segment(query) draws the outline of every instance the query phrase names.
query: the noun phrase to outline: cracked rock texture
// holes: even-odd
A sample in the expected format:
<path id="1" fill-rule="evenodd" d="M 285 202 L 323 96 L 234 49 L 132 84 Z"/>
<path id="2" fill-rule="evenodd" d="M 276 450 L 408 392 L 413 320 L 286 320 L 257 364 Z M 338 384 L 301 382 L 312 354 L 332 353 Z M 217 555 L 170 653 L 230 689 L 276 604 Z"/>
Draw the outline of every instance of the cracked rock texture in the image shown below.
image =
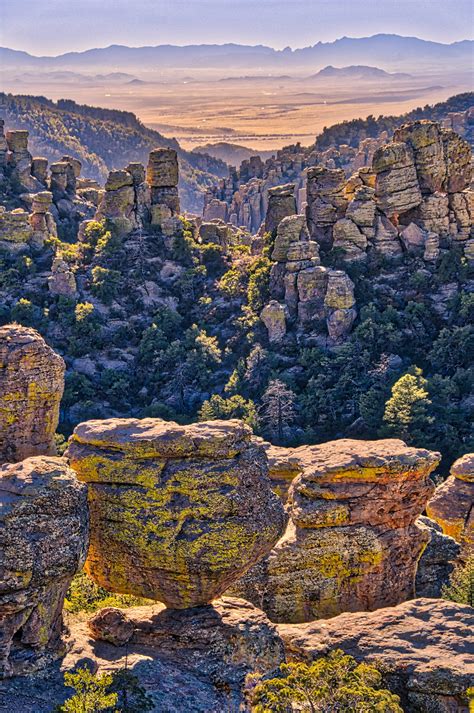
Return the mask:
<path id="1" fill-rule="evenodd" d="M 440 525 L 444 533 L 450 536 L 462 545 L 462 555 L 474 552 L 474 454 L 470 453 L 455 461 L 451 469 L 451 474 L 443 484 L 438 487 L 427 505 L 427 514 Z"/>
<path id="2" fill-rule="evenodd" d="M 16 462 L 30 456 L 55 453 L 54 437 L 59 417 L 59 407 L 64 387 L 64 377 L 65 365 L 62 358 L 49 347 L 37 331 L 17 324 L 10 324 L 0 328 L 0 462 Z"/>
<path id="3" fill-rule="evenodd" d="M 64 652 L 60 639 L 63 600 L 72 578 L 84 562 L 87 549 L 88 514 L 86 487 L 80 483 L 62 457 L 38 456 L 26 459 L 19 463 L 2 465 L 0 472 L 0 677 L 29 672 Z"/>
<path id="4" fill-rule="evenodd" d="M 264 448 L 252 441 L 250 429 L 239 421 L 213 421 L 184 426 L 158 419 L 112 419 L 105 421 L 91 421 L 79 425 L 72 436 L 67 454 L 80 480 L 88 483 L 91 526 L 91 543 L 85 569 L 98 584 L 112 591 L 140 595 L 163 602 L 169 607 L 181 609 L 209 603 L 221 594 L 251 566 L 268 553 L 283 532 L 285 521 L 283 506 L 280 500 L 271 490 Z"/>
<path id="5" fill-rule="evenodd" d="M 290 519 L 285 533 L 267 557 L 252 568 L 232 589 L 232 593 L 247 599 L 264 610 L 272 621 L 296 623 L 339 614 L 344 611 L 371 610 L 400 603 L 413 596 L 417 562 L 431 536 L 415 522 L 435 488 L 428 476 L 439 461 L 439 453 L 408 447 L 400 440 L 360 441 L 345 439 L 318 445 L 290 449 L 285 460 L 279 448 L 271 465 L 271 478 L 284 481 L 297 465 L 302 469 L 289 488 L 287 508 Z"/>
<path id="6" fill-rule="evenodd" d="M 403 709 L 409 713 L 468 713 L 469 708 L 466 691 L 474 682 L 474 647 L 472 635 L 474 628 L 474 610 L 469 606 L 441 600 L 418 599 L 368 613 L 342 614 L 330 620 L 322 620 L 300 625 L 279 625 L 278 630 L 284 641 L 288 658 L 296 660 L 313 660 L 338 647 L 359 661 L 367 661 L 379 666 L 386 686 L 400 696 Z"/>

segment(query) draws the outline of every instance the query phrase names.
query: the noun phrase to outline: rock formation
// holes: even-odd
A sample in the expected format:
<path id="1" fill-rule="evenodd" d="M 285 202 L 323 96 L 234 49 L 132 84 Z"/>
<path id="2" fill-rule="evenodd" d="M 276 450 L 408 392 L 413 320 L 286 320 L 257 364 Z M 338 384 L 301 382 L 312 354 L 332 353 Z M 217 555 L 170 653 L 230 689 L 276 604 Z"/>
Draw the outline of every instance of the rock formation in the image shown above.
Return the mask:
<path id="1" fill-rule="evenodd" d="M 293 215 L 297 213 L 296 201 L 294 196 L 295 184 L 288 184 L 269 189 L 268 194 L 268 207 L 266 213 L 264 230 L 272 234 L 277 228 L 279 224 L 285 217 Z"/>
<path id="2" fill-rule="evenodd" d="M 429 539 L 428 533 L 415 524 L 433 490 L 429 475 L 439 461 L 439 455 L 422 449 L 409 448 L 400 440 L 360 441 L 343 439 L 316 446 L 305 446 L 290 450 L 287 462 L 297 461 L 302 471 L 293 481 L 289 491 L 287 508 L 290 519 L 285 534 L 267 557 L 250 570 L 232 589 L 233 593 L 247 599 L 263 609 L 272 621 L 297 622 L 335 615 L 343 611 L 370 610 L 399 603 L 413 596 L 417 562 Z"/>
<path id="3" fill-rule="evenodd" d="M 49 658 L 64 654 L 60 640 L 63 600 L 73 576 L 83 564 L 87 548 L 87 530 L 88 524 L 86 487 L 78 481 L 63 459 L 45 456 L 35 456 L 18 463 L 5 465 L 0 468 L 0 540 L 2 547 L 0 558 L 0 677 L 29 672 Z"/>
<path id="4" fill-rule="evenodd" d="M 284 647 L 275 627 L 262 612 L 249 603 L 236 598 L 224 597 L 211 605 L 178 611 L 166 609 L 162 605 L 133 608 L 125 612 L 110 608 L 99 612 L 88 621 L 88 628 L 95 640 L 106 641 L 120 645 L 128 643 L 129 650 L 141 646 L 156 648 L 160 655 L 170 660 L 192 661 L 197 669 L 201 661 L 201 673 L 208 674 L 211 668 L 218 669 L 230 676 L 229 683 L 235 683 L 236 678 L 242 686 L 245 672 L 267 672 L 276 669 L 284 659 Z"/>
<path id="5" fill-rule="evenodd" d="M 64 386 L 64 362 L 44 341 L 40 334 L 33 329 L 11 324 L 0 328 L 0 462 L 17 462 L 29 456 L 55 454 L 54 436 L 59 419 L 59 406 Z"/>
<path id="6" fill-rule="evenodd" d="M 178 191 L 178 185 L 179 175 L 177 154 L 174 149 L 155 149 L 150 154 L 147 169 L 147 182 L 151 190 L 151 220 L 153 225 L 162 225 L 162 222 L 179 215 L 180 207 Z"/>
<path id="7" fill-rule="evenodd" d="M 318 166 L 307 171 L 307 206 L 306 213 L 309 231 L 312 238 L 325 248 L 332 246 L 332 228 L 339 218 L 343 217 L 348 203 L 344 193 L 345 175 L 341 169 L 330 169 Z"/>
<path id="8" fill-rule="evenodd" d="M 425 516 L 421 516 L 416 523 L 418 527 L 427 531 L 430 537 L 428 544 L 419 561 L 416 574 L 415 589 L 416 597 L 440 598 L 443 587 L 448 584 L 452 572 L 461 550 L 460 545 L 451 537 L 443 533 L 442 529 L 436 522 Z"/>
<path id="9" fill-rule="evenodd" d="M 107 421 L 92 421 L 81 424 L 74 431 L 67 454 L 80 480 L 88 483 L 91 520 L 91 541 L 86 570 L 95 581 L 109 590 L 143 596 L 164 602 L 167 606 L 180 609 L 208 603 L 221 594 L 249 568 L 269 551 L 283 531 L 285 519 L 281 502 L 271 491 L 265 454 L 261 446 L 252 442 L 250 429 L 237 421 L 211 421 L 183 427 L 156 419 L 114 419 Z"/>
<path id="10" fill-rule="evenodd" d="M 427 514 L 441 526 L 444 533 L 450 536 L 461 544 L 463 556 L 470 552 L 474 552 L 474 454 L 467 454 L 453 464 L 450 475 L 444 483 L 438 487 L 427 505 Z"/>
<path id="11" fill-rule="evenodd" d="M 309 661 L 316 659 L 334 649 L 341 649 L 359 661 L 367 661 L 379 667 L 383 674 L 384 684 L 399 696 L 404 710 L 423 713 L 468 713 L 467 689 L 471 686 L 474 678 L 474 660 L 472 654 L 472 633 L 474 626 L 474 610 L 468 606 L 440 600 L 417 599 L 399 605 L 369 613 L 341 614 L 333 619 L 317 621 L 300 625 L 279 625 L 278 630 L 285 644 L 288 658 Z"/>

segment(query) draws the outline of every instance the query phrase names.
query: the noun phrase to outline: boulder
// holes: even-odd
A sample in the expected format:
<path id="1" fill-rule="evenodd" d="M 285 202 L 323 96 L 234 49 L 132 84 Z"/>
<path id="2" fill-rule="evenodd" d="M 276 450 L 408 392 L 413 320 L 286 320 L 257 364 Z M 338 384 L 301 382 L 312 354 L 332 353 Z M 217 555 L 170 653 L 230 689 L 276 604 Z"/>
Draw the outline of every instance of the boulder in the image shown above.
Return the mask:
<path id="1" fill-rule="evenodd" d="M 288 314 L 287 307 L 283 304 L 281 304 L 275 300 L 271 300 L 263 309 L 260 315 L 260 317 L 268 332 L 268 338 L 271 343 L 281 342 L 286 334 L 286 321 Z"/>
<path id="2" fill-rule="evenodd" d="M 87 549 L 88 516 L 86 487 L 78 481 L 63 459 L 45 456 L 36 456 L 14 464 L 6 464 L 0 467 L 0 541 L 2 545 L 0 559 L 0 677 L 29 672 L 64 652 L 60 640 L 63 600 L 73 576 L 83 564 Z"/>
<path id="3" fill-rule="evenodd" d="M 442 529 L 436 522 L 422 515 L 417 521 L 417 526 L 427 531 L 430 537 L 428 544 L 419 561 L 416 575 L 415 590 L 417 597 L 439 598 L 444 585 L 448 583 L 461 549 L 459 544 L 451 537 L 443 533 Z"/>
<path id="4" fill-rule="evenodd" d="M 462 556 L 474 551 L 474 454 L 470 453 L 455 461 L 451 469 L 451 474 L 443 484 L 438 487 L 427 505 L 427 514 L 441 526 L 444 533 L 450 536 L 462 545 Z"/>
<path id="5" fill-rule="evenodd" d="M 294 194 L 295 190 L 295 184 L 286 184 L 268 189 L 268 207 L 266 212 L 264 228 L 266 232 L 274 233 L 281 221 L 288 216 L 293 215 L 297 213 L 296 199 Z"/>
<path id="6" fill-rule="evenodd" d="M 417 562 L 429 539 L 428 533 L 417 526 L 416 522 L 433 490 L 429 475 L 439 461 L 439 454 L 407 446 L 400 440 L 362 441 L 345 439 L 316 446 L 304 446 L 291 450 L 291 457 L 299 461 L 302 471 L 293 481 L 289 490 L 287 508 L 290 519 L 284 535 L 266 558 L 255 566 L 232 588 L 232 592 L 247 599 L 263 609 L 272 621 L 299 622 L 336 615 L 343 611 L 371 610 L 400 603 L 413 596 Z"/>
<path id="7" fill-rule="evenodd" d="M 291 215 L 284 218 L 279 222 L 271 259 L 280 262 L 286 262 L 288 259 L 288 251 L 290 244 L 294 243 L 298 245 L 300 244 L 305 245 L 304 241 L 309 241 L 309 234 L 306 225 L 305 215 Z"/>
<path id="8" fill-rule="evenodd" d="M 153 710 L 169 713 L 180 713 L 191 710 L 195 713 L 207 713 L 240 709 L 244 704 L 244 683 L 246 674 L 255 671 L 264 674 L 275 672 L 285 658 L 284 646 L 275 626 L 270 623 L 263 613 L 247 602 L 225 597 L 211 605 L 182 611 L 164 610 L 161 605 L 131 608 L 121 613 L 122 622 L 133 628 L 133 637 L 124 645 L 115 645 L 106 640 L 110 629 L 95 625 L 93 639 L 87 622 L 75 618 L 69 622 L 68 650 L 61 666 L 50 667 L 47 674 L 25 677 L 20 681 L 12 679 L 0 683 L 0 699 L 4 710 L 19 713 L 51 713 L 52 703 L 60 703 L 71 696 L 71 688 L 64 686 L 64 671 L 74 671 L 84 664 L 99 674 L 120 673 L 125 669 L 135 676 L 153 702 Z M 96 622 L 102 620 L 102 612 L 93 617 Z"/>
<path id="9" fill-rule="evenodd" d="M 91 521 L 91 541 L 86 570 L 98 584 L 112 591 L 134 594 L 163 602 L 169 607 L 180 609 L 206 604 L 221 594 L 252 565 L 269 551 L 283 531 L 285 519 L 281 501 L 271 491 L 266 458 L 262 447 L 252 442 L 250 429 L 239 421 L 213 421 L 184 426 L 158 419 L 112 419 L 107 421 L 91 421 L 79 425 L 71 438 L 67 454 L 80 480 L 89 483 L 89 502 Z"/>
<path id="10" fill-rule="evenodd" d="M 417 599 L 369 613 L 343 614 L 331 619 L 296 625 L 279 625 L 278 630 L 286 646 L 287 657 L 294 660 L 312 661 L 336 649 L 341 649 L 358 660 L 374 664 L 382 671 L 385 685 L 394 693 L 400 696 L 404 711 L 420 713 L 468 713 L 469 706 L 466 692 L 474 681 L 474 663 L 472 637 L 474 626 L 474 610 L 469 606 L 441 600 Z"/>
<path id="11" fill-rule="evenodd" d="M 376 150 L 373 160 L 373 169 L 376 175 L 375 192 L 376 202 L 381 211 L 389 217 L 401 214 L 419 205 L 423 201 L 418 181 L 413 151 L 410 146 L 402 142 L 392 142 Z"/>
<path id="12" fill-rule="evenodd" d="M 0 327 L 0 360 L 1 378 L 0 401 L 0 462 L 15 462 L 34 455 L 48 455 L 56 453 L 54 437 L 59 417 L 59 408 L 64 386 L 64 376 L 65 366 L 62 358 L 47 345 L 39 333 L 32 329 L 15 324 Z"/>
<path id="13" fill-rule="evenodd" d="M 344 260 L 350 262 L 366 259 L 367 239 L 365 235 L 353 221 L 347 218 L 343 218 L 335 223 L 333 227 L 333 248 L 342 252 L 342 256 Z"/>

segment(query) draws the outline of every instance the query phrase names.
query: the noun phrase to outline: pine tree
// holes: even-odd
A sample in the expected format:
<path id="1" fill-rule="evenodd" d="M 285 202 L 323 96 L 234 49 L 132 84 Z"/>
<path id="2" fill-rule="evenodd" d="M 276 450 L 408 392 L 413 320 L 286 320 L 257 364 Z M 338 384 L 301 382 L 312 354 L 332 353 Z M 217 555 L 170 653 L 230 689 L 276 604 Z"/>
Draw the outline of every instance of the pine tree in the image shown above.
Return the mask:
<path id="1" fill-rule="evenodd" d="M 381 430 L 381 435 L 395 436 L 403 439 L 408 443 L 417 443 L 422 444 L 426 437 L 427 431 L 433 420 L 429 415 L 428 410 L 431 403 L 428 397 L 427 381 L 423 376 L 421 369 L 414 367 L 393 385 L 390 399 L 386 402 L 383 419 L 384 423 Z"/>
<path id="2" fill-rule="evenodd" d="M 289 427 L 294 423 L 296 416 L 296 396 L 294 392 L 285 385 L 282 381 L 275 379 L 270 382 L 262 397 L 261 417 L 260 418 L 262 424 L 272 438 L 278 443 L 282 443 Z"/>

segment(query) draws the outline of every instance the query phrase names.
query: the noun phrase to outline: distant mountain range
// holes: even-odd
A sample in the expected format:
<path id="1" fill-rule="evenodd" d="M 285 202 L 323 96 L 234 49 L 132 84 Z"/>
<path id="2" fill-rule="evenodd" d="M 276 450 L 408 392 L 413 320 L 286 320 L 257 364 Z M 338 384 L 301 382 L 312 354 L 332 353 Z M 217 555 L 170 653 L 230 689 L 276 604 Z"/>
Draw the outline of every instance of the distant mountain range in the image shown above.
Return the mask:
<path id="1" fill-rule="evenodd" d="M 408 78 L 412 75 L 405 73 L 390 73 L 377 67 L 362 65 L 353 65 L 339 68 L 329 65 L 310 77 L 312 79 L 326 78 L 339 79 L 403 79 Z"/>
<path id="2" fill-rule="evenodd" d="M 265 69 L 289 67 L 310 67 L 314 70 L 330 64 L 341 65 L 375 65 L 390 71 L 409 68 L 421 70 L 429 66 L 458 66 L 467 69 L 472 60 L 473 40 L 467 40 L 446 44 L 393 34 L 378 34 L 370 37 L 356 38 L 343 37 L 333 42 L 320 42 L 307 48 L 278 50 L 262 45 L 251 46 L 236 44 L 208 45 L 130 47 L 118 45 L 79 52 L 71 52 L 54 57 L 47 56 L 36 57 L 25 52 L 0 47 L 0 65 L 5 68 L 48 70 L 55 69 L 91 69 L 100 66 L 101 71 L 160 70 L 176 68 L 214 69 L 239 68 Z"/>

